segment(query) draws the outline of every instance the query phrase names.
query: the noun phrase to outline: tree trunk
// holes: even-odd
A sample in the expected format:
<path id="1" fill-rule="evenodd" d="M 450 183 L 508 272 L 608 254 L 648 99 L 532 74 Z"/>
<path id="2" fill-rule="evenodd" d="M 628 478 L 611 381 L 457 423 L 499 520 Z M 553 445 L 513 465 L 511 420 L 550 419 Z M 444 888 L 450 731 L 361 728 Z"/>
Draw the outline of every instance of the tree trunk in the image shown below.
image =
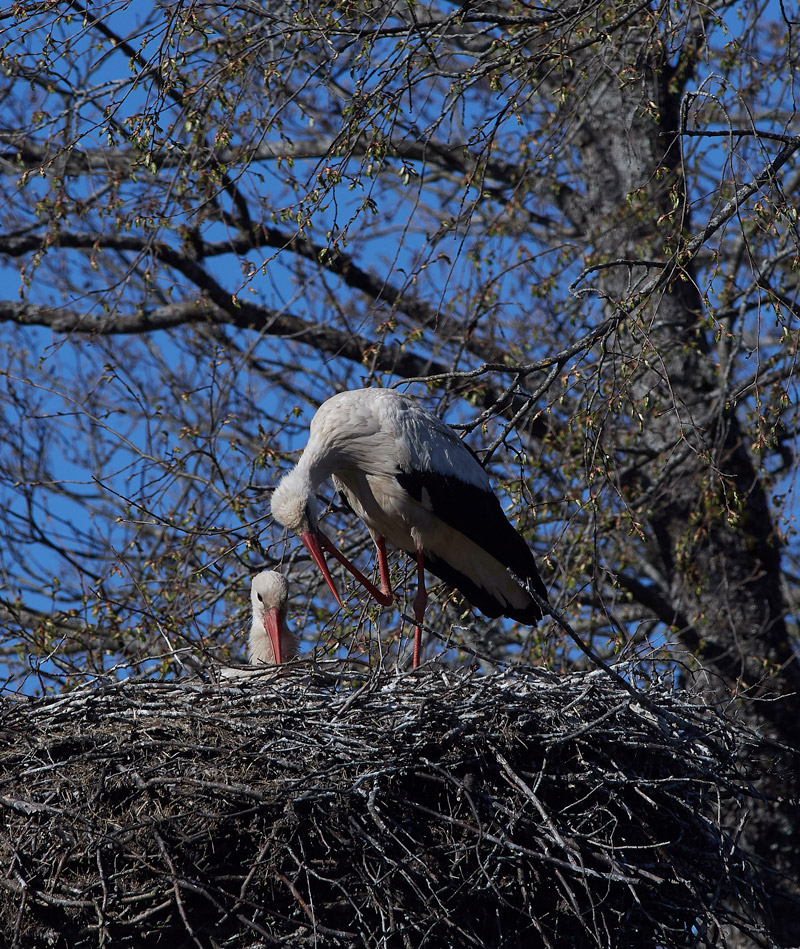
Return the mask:
<path id="1" fill-rule="evenodd" d="M 686 672 L 688 684 L 711 692 L 722 704 L 737 700 L 741 716 L 764 738 L 762 792 L 779 797 L 795 796 L 794 777 L 800 740 L 800 677 L 788 635 L 780 579 L 780 548 L 765 489 L 726 393 L 725 365 L 717 365 L 708 336 L 706 309 L 689 259 L 680 262 L 681 240 L 691 232 L 678 151 L 680 72 L 670 68 L 648 25 L 631 29 L 615 49 L 611 40 L 588 66 L 580 124 L 580 179 L 587 189 L 573 207 L 573 223 L 582 227 L 600 265 L 597 285 L 612 308 L 635 303 L 635 293 L 660 276 L 657 292 L 636 307 L 614 340 L 614 385 L 630 410 L 614 416 L 604 430 L 605 449 L 628 457 L 625 485 L 627 500 L 649 523 L 653 573 L 661 578 L 662 620 L 674 628 L 698 663 Z M 765 873 L 780 946 L 800 946 L 800 908 L 793 904 L 800 875 L 800 822 L 796 811 L 766 799 L 745 830 L 745 841 L 782 879 Z"/>

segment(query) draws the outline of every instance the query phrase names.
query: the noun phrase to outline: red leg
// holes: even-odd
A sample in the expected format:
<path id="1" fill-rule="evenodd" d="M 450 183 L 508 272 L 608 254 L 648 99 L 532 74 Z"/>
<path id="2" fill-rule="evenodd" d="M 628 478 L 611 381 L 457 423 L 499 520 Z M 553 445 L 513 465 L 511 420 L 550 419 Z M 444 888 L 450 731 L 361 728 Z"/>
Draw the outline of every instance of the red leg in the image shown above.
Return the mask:
<path id="1" fill-rule="evenodd" d="M 414 614 L 416 620 L 413 659 L 413 668 L 418 668 L 420 659 L 422 636 L 422 624 L 424 617 L 424 613 L 428 598 L 425 585 L 423 551 L 418 547 L 417 556 L 418 590 L 413 602 Z"/>
<path id="2" fill-rule="evenodd" d="M 387 593 L 380 590 L 368 579 L 362 574 L 360 570 L 345 557 L 322 531 L 317 531 L 321 547 L 326 550 L 345 567 L 360 584 L 374 597 L 377 602 L 384 606 L 390 606 L 395 601 L 391 593 Z"/>
<path id="3" fill-rule="evenodd" d="M 377 538 L 376 543 L 381 581 L 381 589 L 384 594 L 391 595 L 391 588 L 385 538 L 381 536 Z"/>

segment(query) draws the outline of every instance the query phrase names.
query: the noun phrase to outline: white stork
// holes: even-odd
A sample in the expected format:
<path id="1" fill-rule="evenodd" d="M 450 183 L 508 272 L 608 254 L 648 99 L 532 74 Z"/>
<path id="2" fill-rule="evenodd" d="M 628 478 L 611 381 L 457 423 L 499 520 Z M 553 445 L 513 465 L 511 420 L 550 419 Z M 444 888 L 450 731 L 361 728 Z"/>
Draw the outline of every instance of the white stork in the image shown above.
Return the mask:
<path id="1" fill-rule="evenodd" d="M 279 664 L 295 657 L 297 653 L 297 641 L 286 625 L 286 606 L 288 598 L 288 583 L 280 573 L 273 571 L 262 571 L 253 578 L 251 586 L 252 620 L 248 645 L 248 659 L 251 664 Z"/>
<path id="2" fill-rule="evenodd" d="M 528 545 L 508 521 L 477 457 L 452 429 L 410 397 L 396 390 L 372 388 L 341 392 L 324 402 L 311 420 L 309 440 L 296 467 L 282 479 L 274 491 L 271 504 L 273 517 L 301 538 L 341 606 L 342 602 L 326 564 L 323 549 L 334 555 L 383 606 L 393 603 L 386 552 L 386 541 L 417 558 L 418 590 L 412 605 L 416 622 L 413 667 L 419 666 L 421 630 L 427 598 L 424 576 L 425 568 L 458 589 L 470 603 L 491 618 L 502 615 L 532 626 L 542 617 L 530 589 L 545 600 L 547 595 Z M 377 548 L 382 588 L 378 589 L 330 542 L 317 523 L 315 491 L 329 477 L 370 531 Z"/>

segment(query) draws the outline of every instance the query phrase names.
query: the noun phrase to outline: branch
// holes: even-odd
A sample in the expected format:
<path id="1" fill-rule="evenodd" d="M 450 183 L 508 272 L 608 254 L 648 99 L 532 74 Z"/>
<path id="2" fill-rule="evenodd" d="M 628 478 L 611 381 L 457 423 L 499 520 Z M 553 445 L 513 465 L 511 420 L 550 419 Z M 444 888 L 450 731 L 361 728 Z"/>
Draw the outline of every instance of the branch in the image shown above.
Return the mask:
<path id="1" fill-rule="evenodd" d="M 399 309 L 421 327 L 438 329 L 441 318 L 440 311 L 406 290 L 372 274 L 358 266 L 350 256 L 324 245 L 318 244 L 296 233 L 290 233 L 271 226 L 259 225 L 247 233 L 240 233 L 225 241 L 217 242 L 193 241 L 191 255 L 175 248 L 166 242 L 131 234 L 103 234 L 75 231 L 59 231 L 53 245 L 37 233 L 0 237 L 0 253 L 15 257 L 42 251 L 55 245 L 63 249 L 90 250 L 113 250 L 140 254 L 151 253 L 160 261 L 176 269 L 203 291 L 223 310 L 239 305 L 248 310 L 256 309 L 245 303 L 232 304 L 230 292 L 221 287 L 198 261 L 229 253 L 244 254 L 251 250 L 267 247 L 289 251 L 326 269 L 343 280 L 346 285 L 378 301 Z M 467 347 L 480 358 L 491 362 L 505 363 L 506 351 L 502 348 L 473 337 Z"/>
<path id="2" fill-rule="evenodd" d="M 463 374 L 448 372 L 447 366 L 428 357 L 404 350 L 403 346 L 385 344 L 380 347 L 360 336 L 319 323 L 305 320 L 296 315 L 251 305 L 220 307 L 208 301 L 188 301 L 165 305 L 145 313 L 91 315 L 67 309 L 13 301 L 0 301 L 0 322 L 12 322 L 25 326 L 44 326 L 59 334 L 77 333 L 102 336 L 133 335 L 157 331 L 168 331 L 183 325 L 227 325 L 255 331 L 267 336 L 291 339 L 327 354 L 394 374 L 405 379 L 427 379 L 434 376 L 437 382 L 459 377 Z M 481 404 L 485 407 L 495 406 L 506 395 L 500 386 L 483 386 Z M 541 438 L 546 430 L 545 421 L 539 420 L 533 424 L 533 436 Z M 515 368 L 504 363 L 500 368 L 513 373 Z M 524 400 L 520 397 L 511 402 L 518 408 Z M 489 372 L 493 367 L 485 366 L 481 372 Z M 471 378 L 476 374 L 470 373 L 465 376 Z"/>
<path id="3" fill-rule="evenodd" d="M 663 623 L 669 628 L 678 628 L 682 635 L 691 631 L 696 645 L 699 640 L 694 624 L 682 613 L 660 589 L 653 584 L 645 584 L 635 577 L 625 573 L 620 572 L 612 574 L 613 579 L 641 605 L 648 609 Z"/>
<path id="4" fill-rule="evenodd" d="M 45 326 L 60 334 L 78 333 L 105 336 L 140 334 L 147 332 L 172 330 L 182 325 L 211 323 L 258 331 L 270 336 L 290 338 L 328 353 L 360 363 L 375 360 L 375 344 L 361 337 L 314 322 L 307 321 L 293 314 L 275 311 L 250 304 L 238 307 L 234 303 L 225 309 L 206 301 L 187 301 L 165 305 L 145 313 L 91 315 L 60 307 L 53 307 L 13 301 L 0 301 L 0 322 Z M 377 361 L 378 368 L 404 374 L 422 374 L 430 367 L 445 373 L 446 368 L 420 356 L 402 351 L 400 346 L 382 346 Z"/>
<path id="5" fill-rule="evenodd" d="M 708 238 L 738 213 L 742 203 L 758 191 L 763 186 L 771 183 L 776 173 L 800 148 L 800 136 L 794 136 L 782 147 L 774 159 L 758 174 L 749 182 L 739 188 L 731 199 L 708 222 L 702 231 L 689 240 L 673 257 L 660 273 L 649 282 L 637 295 L 639 299 L 643 299 L 671 281 L 676 269 L 683 267 L 691 261 L 705 244 Z"/>

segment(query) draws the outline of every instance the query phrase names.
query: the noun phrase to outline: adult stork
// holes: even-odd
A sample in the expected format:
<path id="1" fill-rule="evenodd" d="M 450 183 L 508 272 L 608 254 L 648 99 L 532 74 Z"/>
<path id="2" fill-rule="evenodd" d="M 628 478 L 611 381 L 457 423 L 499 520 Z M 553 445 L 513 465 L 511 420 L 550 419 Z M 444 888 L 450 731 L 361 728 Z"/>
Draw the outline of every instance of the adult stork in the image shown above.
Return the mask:
<path id="1" fill-rule="evenodd" d="M 248 644 L 248 659 L 251 664 L 279 664 L 295 657 L 297 653 L 297 641 L 286 625 L 286 609 L 288 598 L 288 584 L 284 577 L 276 571 L 262 571 L 253 578 L 251 586 L 252 620 Z"/>
<path id="2" fill-rule="evenodd" d="M 372 388 L 340 392 L 322 404 L 311 421 L 309 439 L 297 466 L 280 481 L 272 496 L 271 509 L 275 519 L 300 536 L 341 606 L 342 602 L 323 556 L 326 549 L 384 606 L 393 603 L 386 551 L 386 541 L 416 557 L 418 588 L 414 601 L 415 634 L 413 667 L 419 666 L 422 625 L 427 598 L 425 568 L 458 589 L 469 602 L 490 617 L 505 616 L 529 625 L 537 623 L 542 614 L 530 590 L 546 600 L 546 590 L 540 578 L 530 549 L 507 519 L 479 460 L 452 429 L 410 397 L 396 390 Z M 318 526 L 315 496 L 316 488 L 330 477 L 368 529 L 376 545 L 381 582 L 379 590 L 334 545 Z"/>

